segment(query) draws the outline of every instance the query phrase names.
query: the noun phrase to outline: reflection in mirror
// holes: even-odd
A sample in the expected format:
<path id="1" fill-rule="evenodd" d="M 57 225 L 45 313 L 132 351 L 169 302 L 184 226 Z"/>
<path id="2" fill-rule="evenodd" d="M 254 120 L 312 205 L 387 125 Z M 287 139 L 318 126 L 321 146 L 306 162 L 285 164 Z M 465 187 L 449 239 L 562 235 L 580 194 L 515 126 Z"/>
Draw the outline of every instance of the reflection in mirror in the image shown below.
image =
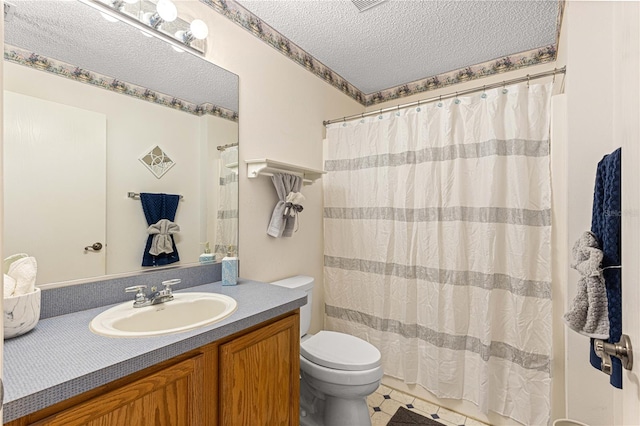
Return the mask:
<path id="1" fill-rule="evenodd" d="M 5 24 L 4 86 L 5 90 L 4 143 L 5 217 L 3 250 L 5 254 L 27 253 L 38 260 L 37 285 L 140 271 L 149 226 L 139 197 L 128 197 L 129 192 L 182 195 L 173 220 L 180 230 L 172 235 L 180 261 L 170 265 L 177 266 L 196 263 L 208 241 L 219 262 L 230 245 L 237 250 L 237 201 L 238 77 L 197 56 L 177 52 L 161 40 L 144 36 L 140 31 L 120 22 L 107 22 L 96 10 L 76 1 L 18 0 L 13 18 Z"/>

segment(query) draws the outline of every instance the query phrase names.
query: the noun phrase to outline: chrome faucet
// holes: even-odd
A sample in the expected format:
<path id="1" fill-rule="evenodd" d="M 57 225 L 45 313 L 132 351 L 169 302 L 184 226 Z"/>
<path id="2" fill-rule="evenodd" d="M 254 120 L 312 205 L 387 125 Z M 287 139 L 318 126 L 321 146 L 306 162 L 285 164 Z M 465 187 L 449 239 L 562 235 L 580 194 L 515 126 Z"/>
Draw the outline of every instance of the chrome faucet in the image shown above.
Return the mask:
<path id="1" fill-rule="evenodd" d="M 170 280 L 164 281 L 162 283 L 165 289 L 158 291 L 154 285 L 151 289 L 151 293 L 147 296 L 145 292 L 147 285 L 139 285 L 125 288 L 125 292 L 136 292 L 135 299 L 133 306 L 134 308 L 138 308 L 148 306 L 164 303 L 174 299 L 171 286 L 181 283 L 181 279 L 174 279 Z"/>

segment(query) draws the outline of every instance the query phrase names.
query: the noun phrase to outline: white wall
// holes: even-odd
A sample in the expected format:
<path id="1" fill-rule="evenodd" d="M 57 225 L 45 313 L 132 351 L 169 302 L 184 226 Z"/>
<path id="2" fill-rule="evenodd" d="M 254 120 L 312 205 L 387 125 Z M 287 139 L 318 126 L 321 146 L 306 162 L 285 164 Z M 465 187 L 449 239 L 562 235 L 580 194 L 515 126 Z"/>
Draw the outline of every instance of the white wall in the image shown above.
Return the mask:
<path id="1" fill-rule="evenodd" d="M 127 199 L 127 192 L 159 192 L 179 194 L 184 196 L 177 210 L 176 221 L 181 229 L 175 240 L 181 260 L 180 264 L 197 262 L 202 249 L 201 243 L 201 224 L 207 221 L 200 218 L 206 211 L 206 199 L 201 197 L 201 174 L 200 169 L 201 139 L 208 136 L 212 145 L 217 142 L 211 135 L 220 129 L 224 136 L 221 140 L 236 139 L 233 135 L 237 130 L 236 123 L 213 117 L 200 117 L 56 76 L 12 63 L 5 63 L 4 87 L 9 90 L 76 107 L 105 114 L 107 118 L 107 261 L 106 274 L 112 274 L 140 270 L 143 250 L 147 239 L 146 229 L 147 225 L 139 200 Z M 140 156 L 155 145 L 159 145 L 177 163 L 161 179 L 157 179 L 139 160 Z M 209 192 L 218 191 L 214 182 L 209 184 Z M 78 179 L 90 179 L 92 176 L 79 176 Z"/>
<path id="2" fill-rule="evenodd" d="M 322 328 L 324 306 L 323 289 L 323 233 L 321 180 L 301 190 L 306 199 L 300 218 L 299 230 L 290 238 L 274 239 L 265 233 L 277 198 L 270 178 L 248 179 L 244 159 L 267 158 L 322 170 L 322 142 L 324 134 L 323 120 L 361 112 L 362 106 L 237 25 L 201 3 L 194 1 L 178 1 L 178 9 L 204 20 L 210 28 L 207 57 L 218 65 L 240 76 L 239 177 L 240 194 L 239 243 L 240 273 L 242 277 L 268 282 L 298 274 L 310 275 L 315 278 L 313 314 L 311 328 L 312 332 Z"/>

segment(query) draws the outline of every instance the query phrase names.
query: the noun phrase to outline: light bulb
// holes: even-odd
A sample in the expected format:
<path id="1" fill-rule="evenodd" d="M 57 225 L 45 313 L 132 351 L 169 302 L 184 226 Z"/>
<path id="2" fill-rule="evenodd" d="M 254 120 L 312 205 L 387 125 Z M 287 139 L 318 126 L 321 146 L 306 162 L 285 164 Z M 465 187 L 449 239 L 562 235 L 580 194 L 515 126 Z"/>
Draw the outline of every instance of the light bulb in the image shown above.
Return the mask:
<path id="1" fill-rule="evenodd" d="M 168 0 L 160 0 L 157 5 L 156 9 L 161 18 L 166 22 L 170 22 L 174 21 L 177 17 L 177 9 L 175 5 L 172 1 Z"/>
<path id="2" fill-rule="evenodd" d="M 199 39 L 201 40 L 206 38 L 208 34 L 208 28 L 206 24 L 202 20 L 196 19 L 190 24 L 190 30 L 194 38 Z"/>

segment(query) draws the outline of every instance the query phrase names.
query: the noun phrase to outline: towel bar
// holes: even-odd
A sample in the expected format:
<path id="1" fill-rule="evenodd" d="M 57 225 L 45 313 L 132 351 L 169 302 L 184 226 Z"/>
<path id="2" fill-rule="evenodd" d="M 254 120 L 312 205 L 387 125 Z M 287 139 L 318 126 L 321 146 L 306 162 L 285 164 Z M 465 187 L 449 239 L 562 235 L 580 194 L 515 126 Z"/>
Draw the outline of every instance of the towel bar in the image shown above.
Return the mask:
<path id="1" fill-rule="evenodd" d="M 127 194 L 128 198 L 137 199 L 141 198 L 139 193 L 131 192 L 127 192 Z M 179 195 L 179 198 L 182 200 L 184 197 L 181 195 Z"/>

